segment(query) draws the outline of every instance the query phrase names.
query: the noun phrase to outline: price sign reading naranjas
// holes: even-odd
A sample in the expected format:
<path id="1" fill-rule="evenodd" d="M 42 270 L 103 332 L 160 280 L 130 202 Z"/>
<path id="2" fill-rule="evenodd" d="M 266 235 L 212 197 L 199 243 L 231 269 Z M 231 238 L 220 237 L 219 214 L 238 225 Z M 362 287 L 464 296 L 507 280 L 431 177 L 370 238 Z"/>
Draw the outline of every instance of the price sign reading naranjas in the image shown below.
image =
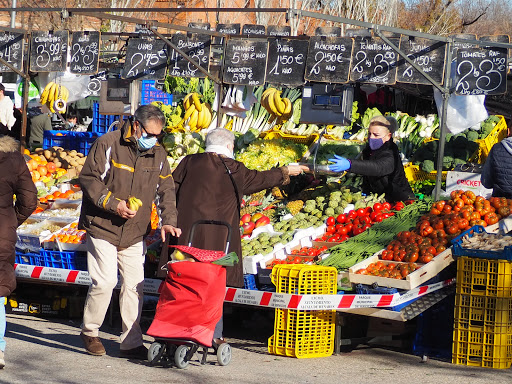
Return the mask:
<path id="1" fill-rule="evenodd" d="M 153 40 L 138 38 L 133 38 L 128 41 L 127 52 L 121 78 L 134 80 L 143 78 L 149 80 L 156 80 L 164 78 L 166 69 L 168 56 L 166 43 L 159 39 Z"/>
<path id="2" fill-rule="evenodd" d="M 226 45 L 224 67 L 224 82 L 228 84 L 251 85 L 255 86 L 264 84 L 265 80 L 268 46 L 268 41 L 252 40 L 230 39 Z"/>
<path id="3" fill-rule="evenodd" d="M 35 31 L 31 33 L 30 58 L 30 71 L 35 72 L 62 72 L 66 70 L 67 62 L 68 38 L 69 40 L 68 31 L 63 31 L 43 32 Z"/>
<path id="4" fill-rule="evenodd" d="M 4 33 L 0 33 L 0 58 L 1 58 L 8 63 L 18 70 L 22 70 L 23 54 L 23 34 L 6 32 Z M 12 72 L 12 70 L 4 64 L 0 63 L 0 72 Z"/>
<path id="5" fill-rule="evenodd" d="M 190 37 L 185 34 L 176 33 L 172 38 L 172 43 L 186 54 L 196 63 L 206 70 L 209 70 L 209 62 L 211 39 L 210 35 L 196 34 L 192 34 Z M 170 64 L 169 69 L 169 75 L 176 77 L 199 77 L 204 78 L 205 76 L 198 68 L 183 57 L 175 50 L 171 50 Z"/>
<path id="6" fill-rule="evenodd" d="M 71 50 L 70 71 L 71 73 L 80 74 L 94 74 L 98 72 L 99 56 L 100 32 L 72 32 L 72 39 Z"/>

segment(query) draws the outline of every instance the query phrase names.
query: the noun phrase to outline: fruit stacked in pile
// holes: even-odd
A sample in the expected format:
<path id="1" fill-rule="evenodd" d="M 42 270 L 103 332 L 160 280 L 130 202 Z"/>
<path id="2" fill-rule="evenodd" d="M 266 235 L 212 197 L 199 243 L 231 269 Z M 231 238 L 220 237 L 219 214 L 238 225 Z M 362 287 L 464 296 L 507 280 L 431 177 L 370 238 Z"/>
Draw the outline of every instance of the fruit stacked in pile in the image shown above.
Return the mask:
<path id="1" fill-rule="evenodd" d="M 69 92 L 67 88 L 54 82 L 49 82 L 45 87 L 42 92 L 40 97 L 40 101 L 41 105 L 46 105 L 52 113 L 58 112 L 59 113 L 65 113 L 66 109 L 66 104 L 69 96 Z"/>
<path id="2" fill-rule="evenodd" d="M 375 276 L 390 278 L 401 280 L 402 279 L 419 268 L 418 264 L 412 263 L 385 263 L 381 261 L 369 264 L 366 268 L 357 270 L 356 274 L 370 275 Z"/>
<path id="3" fill-rule="evenodd" d="M 189 126 L 190 131 L 194 132 L 199 131 L 203 129 L 208 128 L 212 120 L 212 115 L 210 105 L 201 102 L 199 98 L 201 96 L 197 93 L 193 92 L 186 95 L 183 100 L 183 105 L 185 112 L 184 116 L 180 124 L 185 124 Z"/>
<path id="4" fill-rule="evenodd" d="M 290 242 L 293 238 L 292 232 L 283 233 L 279 235 L 271 236 L 271 234 L 264 232 L 252 239 L 242 239 L 242 253 L 243 257 L 261 254 L 262 255 L 266 255 L 274 251 L 274 245 L 280 243 L 284 245 Z"/>
<path id="5" fill-rule="evenodd" d="M 291 101 L 287 98 L 281 98 L 281 91 L 269 86 L 263 93 L 261 97 L 261 105 L 272 115 L 274 119 L 277 119 L 277 124 L 281 124 L 289 119 L 292 115 L 292 105 Z"/>

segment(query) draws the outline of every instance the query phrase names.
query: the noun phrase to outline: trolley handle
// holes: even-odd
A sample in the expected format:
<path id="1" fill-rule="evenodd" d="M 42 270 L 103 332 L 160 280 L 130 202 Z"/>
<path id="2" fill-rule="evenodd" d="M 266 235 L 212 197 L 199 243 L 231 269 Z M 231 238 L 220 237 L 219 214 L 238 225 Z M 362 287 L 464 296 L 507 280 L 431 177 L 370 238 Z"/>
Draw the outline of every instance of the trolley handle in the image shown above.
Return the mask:
<path id="1" fill-rule="evenodd" d="M 190 230 L 188 242 L 188 246 L 192 246 L 192 241 L 195 230 L 197 225 L 205 224 L 212 225 L 219 225 L 224 226 L 226 227 L 228 232 L 227 235 L 226 245 L 225 252 L 227 255 L 229 248 L 232 229 L 230 224 L 226 222 L 222 221 L 214 220 L 198 220 L 192 224 L 192 226 Z"/>

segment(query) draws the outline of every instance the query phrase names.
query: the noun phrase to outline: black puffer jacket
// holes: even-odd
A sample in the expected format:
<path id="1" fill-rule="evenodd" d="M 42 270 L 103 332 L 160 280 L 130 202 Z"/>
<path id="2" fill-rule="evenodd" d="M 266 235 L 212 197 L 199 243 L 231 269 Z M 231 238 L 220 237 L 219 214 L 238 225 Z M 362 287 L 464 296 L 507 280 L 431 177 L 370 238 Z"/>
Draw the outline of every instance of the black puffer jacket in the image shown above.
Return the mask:
<path id="1" fill-rule="evenodd" d="M 500 197 L 512 198 L 512 138 L 506 138 L 501 142 L 493 146 L 488 156 L 481 174 L 481 181 L 484 187 L 494 190 L 491 196 Z"/>
<path id="2" fill-rule="evenodd" d="M 398 148 L 395 143 L 390 140 L 384 143 L 381 148 L 373 151 L 367 144 L 362 153 L 362 160 L 351 160 L 351 165 L 350 172 L 363 175 L 363 193 L 376 193 L 380 194 L 385 193 L 386 200 L 392 202 L 399 201 L 403 201 L 416 198 L 406 178 Z"/>
<path id="3" fill-rule="evenodd" d="M 13 266 L 15 257 L 15 246 L 17 239 L 16 229 L 20 225 L 30 216 L 36 207 L 37 203 L 37 191 L 25 162 L 23 156 L 20 152 L 19 142 L 8 136 L 0 136 L 0 297 L 8 296 L 12 292 L 16 286 L 16 279 Z M 16 202 L 13 206 L 13 195 L 16 195 Z"/>

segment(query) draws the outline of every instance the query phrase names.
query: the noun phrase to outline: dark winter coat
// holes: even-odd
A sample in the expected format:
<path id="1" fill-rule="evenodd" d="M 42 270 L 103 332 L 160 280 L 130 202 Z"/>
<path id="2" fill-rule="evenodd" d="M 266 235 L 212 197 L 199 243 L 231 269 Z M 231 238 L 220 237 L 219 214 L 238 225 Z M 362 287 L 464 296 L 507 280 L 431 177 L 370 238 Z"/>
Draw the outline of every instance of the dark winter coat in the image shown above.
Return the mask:
<path id="1" fill-rule="evenodd" d="M 363 175 L 363 193 L 370 193 L 385 194 L 386 200 L 392 202 L 414 199 L 415 197 L 405 175 L 398 148 L 395 143 L 390 140 L 383 144 L 381 148 L 373 150 L 367 145 L 362 153 L 362 160 L 351 160 L 351 165 L 350 172 Z"/>
<path id="2" fill-rule="evenodd" d="M 486 160 L 481 176 L 481 181 L 484 187 L 491 189 L 493 189 L 492 196 L 501 197 L 512 198 L 512 138 L 506 138 L 501 142 L 493 146 Z"/>
<path id="3" fill-rule="evenodd" d="M 178 227 L 183 231 L 178 240 L 178 244 L 188 244 L 189 235 L 192 224 L 199 220 L 215 220 L 224 221 L 230 224 L 232 228 L 229 251 L 235 251 L 240 261 L 236 266 L 227 268 L 227 286 L 243 287 L 243 271 L 239 225 L 240 219 L 238 207 L 241 202 L 236 199 L 233 185 L 227 172 L 218 155 L 214 153 L 204 153 L 186 156 L 179 164 L 173 173 L 176 189 L 176 197 L 178 213 Z M 244 164 L 229 158 L 222 157 L 231 172 L 238 189 L 239 198 L 271 187 L 285 184 L 289 182 L 287 168 L 276 168 L 266 171 L 260 172 L 246 168 Z M 216 227 L 202 225 L 197 227 L 191 244 L 198 248 L 212 250 L 224 250 L 227 233 L 224 227 Z M 160 260 L 161 265 L 167 260 Z"/>
<path id="4" fill-rule="evenodd" d="M 1 136 L 0 139 L 0 297 L 8 296 L 16 287 L 16 279 L 14 270 L 15 246 L 17 239 L 16 229 L 20 225 L 30 216 L 35 209 L 37 204 L 37 191 L 25 162 L 23 155 L 20 152 L 19 142 L 8 136 Z M 13 205 L 13 195 L 16 195 L 16 201 Z"/>
<path id="5" fill-rule="evenodd" d="M 131 122 L 127 121 L 121 129 L 107 133 L 99 138 L 93 143 L 79 177 L 80 184 L 84 194 L 79 223 L 79 228 L 87 230 L 88 235 L 104 240 L 120 248 L 126 248 L 141 241 L 151 230 L 150 220 L 153 200 L 157 200 L 163 225 L 169 225 L 176 226 L 177 212 L 176 213 L 174 186 L 166 151 L 158 144 L 146 151 L 140 152 L 133 134 Z M 132 219 L 124 219 L 117 214 L 118 201 L 127 199 L 131 196 L 141 199 L 143 204 Z"/>

